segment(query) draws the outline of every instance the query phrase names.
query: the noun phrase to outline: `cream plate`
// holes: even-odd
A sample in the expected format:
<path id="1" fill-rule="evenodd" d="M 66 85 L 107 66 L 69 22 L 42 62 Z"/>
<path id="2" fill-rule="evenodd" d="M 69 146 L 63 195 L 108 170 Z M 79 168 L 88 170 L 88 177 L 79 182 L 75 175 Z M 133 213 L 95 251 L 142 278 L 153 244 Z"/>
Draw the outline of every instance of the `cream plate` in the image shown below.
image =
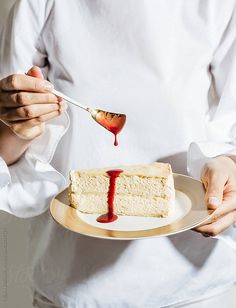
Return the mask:
<path id="1" fill-rule="evenodd" d="M 212 211 L 207 210 L 204 200 L 204 196 L 205 192 L 202 183 L 190 177 L 179 174 L 174 174 L 174 178 L 176 193 L 176 208 L 174 212 L 170 217 L 166 218 L 141 217 L 131 216 L 119 216 L 117 221 L 109 223 L 103 224 L 97 222 L 96 219 L 99 215 L 89 214 L 84 214 L 69 206 L 67 198 L 68 194 L 68 188 L 55 197 L 50 204 L 50 212 L 55 221 L 64 227 L 74 232 L 93 237 L 108 239 L 115 239 L 124 240 L 148 238 L 162 236 L 167 236 L 185 231 L 195 227 L 203 222 L 208 218 Z"/>

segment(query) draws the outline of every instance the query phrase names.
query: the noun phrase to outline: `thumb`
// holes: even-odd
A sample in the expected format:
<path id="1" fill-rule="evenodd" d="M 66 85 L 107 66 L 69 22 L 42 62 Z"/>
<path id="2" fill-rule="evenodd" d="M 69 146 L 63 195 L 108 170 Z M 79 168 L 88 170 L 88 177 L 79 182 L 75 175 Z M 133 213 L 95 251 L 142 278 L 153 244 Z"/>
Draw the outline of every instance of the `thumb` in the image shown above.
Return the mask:
<path id="1" fill-rule="evenodd" d="M 32 67 L 31 67 L 29 71 L 28 70 L 27 75 L 33 77 L 37 78 L 44 79 L 44 77 L 41 70 L 38 66 L 34 66 Z"/>
<path id="2" fill-rule="evenodd" d="M 211 172 L 207 179 L 206 180 L 207 184 L 206 195 L 205 194 L 206 202 L 207 204 L 209 209 L 213 209 L 214 210 L 222 203 L 223 199 L 224 187 L 227 180 L 224 177 L 221 173 L 215 172 Z"/>

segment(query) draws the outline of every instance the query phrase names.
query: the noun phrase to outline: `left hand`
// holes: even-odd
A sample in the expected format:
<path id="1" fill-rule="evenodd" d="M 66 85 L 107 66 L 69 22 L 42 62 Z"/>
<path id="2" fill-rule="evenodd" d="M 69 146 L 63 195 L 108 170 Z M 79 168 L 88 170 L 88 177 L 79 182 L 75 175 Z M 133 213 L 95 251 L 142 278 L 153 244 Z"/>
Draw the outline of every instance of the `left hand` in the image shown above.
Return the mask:
<path id="1" fill-rule="evenodd" d="M 236 163 L 229 157 L 224 156 L 220 156 L 211 160 L 204 166 L 201 178 L 206 190 L 205 198 L 208 208 L 214 210 L 214 211 L 209 220 L 208 220 L 194 230 L 201 233 L 206 236 L 216 236 L 225 230 L 229 227 L 236 222 Z"/>

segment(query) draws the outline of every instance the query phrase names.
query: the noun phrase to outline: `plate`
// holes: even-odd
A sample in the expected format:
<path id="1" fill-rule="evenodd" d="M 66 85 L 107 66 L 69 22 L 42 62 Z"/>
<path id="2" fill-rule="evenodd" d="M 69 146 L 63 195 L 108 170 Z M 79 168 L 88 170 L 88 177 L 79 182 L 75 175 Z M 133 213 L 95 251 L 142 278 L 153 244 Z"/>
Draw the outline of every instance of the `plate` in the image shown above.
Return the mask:
<path id="1" fill-rule="evenodd" d="M 149 238 L 161 236 L 166 236 L 182 232 L 194 228 L 208 219 L 212 211 L 208 210 L 205 204 L 204 199 L 205 191 L 202 183 L 199 181 L 187 176 L 179 174 L 174 174 L 174 179 L 176 194 L 175 202 L 176 208 L 173 214 L 167 218 L 144 217 L 130 216 L 119 216 L 118 220 L 110 223 L 102 224 L 97 222 L 96 219 L 99 215 L 89 214 L 82 213 L 70 206 L 67 199 L 68 193 L 68 188 L 59 194 L 51 201 L 50 208 L 50 212 L 54 220 L 63 227 L 77 233 L 93 237 L 107 239 L 125 240 Z"/>

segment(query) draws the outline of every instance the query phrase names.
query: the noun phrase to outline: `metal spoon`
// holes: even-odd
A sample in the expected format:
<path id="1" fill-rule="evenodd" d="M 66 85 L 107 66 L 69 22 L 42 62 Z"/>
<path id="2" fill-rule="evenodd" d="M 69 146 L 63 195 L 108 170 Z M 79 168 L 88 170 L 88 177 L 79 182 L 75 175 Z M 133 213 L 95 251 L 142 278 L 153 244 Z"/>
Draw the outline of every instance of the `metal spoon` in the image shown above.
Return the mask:
<path id="1" fill-rule="evenodd" d="M 114 145 L 117 146 L 118 144 L 117 139 L 117 135 L 122 129 L 125 124 L 126 120 L 126 115 L 124 114 L 110 112 L 97 109 L 94 109 L 90 107 L 86 107 L 79 103 L 73 99 L 58 91 L 54 89 L 54 90 L 50 91 L 55 95 L 62 98 L 68 102 L 90 113 L 93 119 L 99 124 L 114 134 L 115 138 L 115 140 Z"/>

